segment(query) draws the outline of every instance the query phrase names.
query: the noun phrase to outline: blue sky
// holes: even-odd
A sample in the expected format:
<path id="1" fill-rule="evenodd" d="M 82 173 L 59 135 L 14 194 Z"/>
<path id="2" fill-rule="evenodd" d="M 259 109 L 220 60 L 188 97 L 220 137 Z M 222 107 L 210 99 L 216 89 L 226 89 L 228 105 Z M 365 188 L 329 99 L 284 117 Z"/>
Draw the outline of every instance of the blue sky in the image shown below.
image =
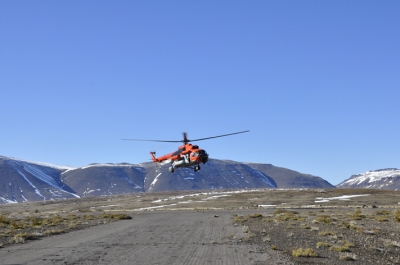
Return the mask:
<path id="1" fill-rule="evenodd" d="M 198 142 L 213 158 L 265 163 L 319 176 L 336 185 L 354 174 L 369 170 L 400 166 L 400 125 L 399 121 L 400 77 L 400 1 L 102 1 L 4 1 L 0 3 L 0 110 L 1 116 L 0 155 L 61 165 L 82 166 L 90 163 L 121 162 L 139 163 L 149 161 L 149 151 L 155 150 L 160 155 L 176 150 L 177 145 L 165 143 L 131 142 L 119 140 L 125 138 L 181 140 L 182 132 L 188 132 L 189 138 L 200 138 L 246 130 L 251 133 Z"/>

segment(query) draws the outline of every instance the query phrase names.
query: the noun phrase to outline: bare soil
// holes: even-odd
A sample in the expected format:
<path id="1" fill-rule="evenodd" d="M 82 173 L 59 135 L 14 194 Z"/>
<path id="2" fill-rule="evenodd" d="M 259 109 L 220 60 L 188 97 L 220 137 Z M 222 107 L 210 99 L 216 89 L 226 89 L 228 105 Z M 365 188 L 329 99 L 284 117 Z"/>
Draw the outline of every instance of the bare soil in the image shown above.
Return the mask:
<path id="1" fill-rule="evenodd" d="M 400 192 L 395 191 L 334 189 L 328 190 L 270 190 L 180 192 L 140 194 L 6 205 L 0 205 L 0 264 L 208 264 L 396 264 L 400 264 Z M 301 253 L 298 248 L 309 249 Z"/>

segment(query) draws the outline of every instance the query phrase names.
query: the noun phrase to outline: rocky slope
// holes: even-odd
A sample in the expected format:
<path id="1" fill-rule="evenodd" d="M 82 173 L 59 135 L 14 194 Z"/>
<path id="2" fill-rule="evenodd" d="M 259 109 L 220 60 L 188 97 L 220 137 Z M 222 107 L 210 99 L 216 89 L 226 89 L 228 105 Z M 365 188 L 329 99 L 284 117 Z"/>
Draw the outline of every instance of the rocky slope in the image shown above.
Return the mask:
<path id="1" fill-rule="evenodd" d="M 48 200 L 79 197 L 72 188 L 61 181 L 60 177 L 62 172 L 68 169 L 67 167 L 59 167 L 54 165 L 30 162 L 18 159 L 16 159 L 0 156 L 0 204 L 5 203 L 10 203 L 30 201 Z"/>
<path id="2" fill-rule="evenodd" d="M 338 188 L 361 188 L 376 189 L 395 190 L 400 189 L 400 169 L 392 168 L 387 168 L 389 169 L 384 169 L 368 171 L 362 174 L 352 175 L 349 179 L 344 181 L 337 185 Z"/>
<path id="3" fill-rule="evenodd" d="M 62 199 L 66 198 L 100 196 L 119 194 L 180 190 L 240 189 L 261 188 L 334 188 L 331 184 L 321 178 L 266 164 L 248 163 L 242 163 L 233 161 L 210 159 L 208 163 L 202 166 L 200 171 L 196 172 L 189 168 L 179 168 L 173 173 L 168 172 L 168 165 L 161 166 L 152 162 L 140 164 L 121 163 L 117 164 L 92 164 L 78 168 L 63 167 L 40 163 L 31 162 L 0 156 L 0 204 L 30 201 Z"/>

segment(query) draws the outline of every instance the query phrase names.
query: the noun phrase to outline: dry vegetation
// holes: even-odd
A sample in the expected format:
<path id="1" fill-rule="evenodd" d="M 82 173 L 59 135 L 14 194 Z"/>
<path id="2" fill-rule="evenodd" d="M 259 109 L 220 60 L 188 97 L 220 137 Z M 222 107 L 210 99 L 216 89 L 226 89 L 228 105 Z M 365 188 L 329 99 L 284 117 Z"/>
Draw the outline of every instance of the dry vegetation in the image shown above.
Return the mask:
<path id="1" fill-rule="evenodd" d="M 347 261 L 351 261 L 355 264 L 400 264 L 400 247 L 399 234 L 400 223 L 399 218 L 400 210 L 389 210 L 385 209 L 379 210 L 365 209 L 338 209 L 313 211 L 307 210 L 296 210 L 278 209 L 271 213 L 259 213 L 248 215 L 234 215 L 233 224 L 239 224 L 246 228 L 242 231 L 248 233 L 248 243 L 260 245 L 259 251 L 266 251 L 270 248 L 292 256 L 295 263 L 340 264 Z"/>
<path id="2" fill-rule="evenodd" d="M 73 213 L 67 213 L 63 211 L 56 213 L 41 213 L 36 209 L 32 212 L 20 212 L 16 214 L 13 214 L 9 212 L 2 211 L 0 215 L 0 248 L 10 244 L 16 244 L 25 243 L 29 240 L 34 240 L 42 237 L 66 233 L 73 230 L 81 229 L 96 225 L 104 224 L 113 221 L 124 219 L 131 219 L 131 216 L 124 214 L 108 214 L 100 212 L 93 213 L 89 211 L 77 211 Z"/>

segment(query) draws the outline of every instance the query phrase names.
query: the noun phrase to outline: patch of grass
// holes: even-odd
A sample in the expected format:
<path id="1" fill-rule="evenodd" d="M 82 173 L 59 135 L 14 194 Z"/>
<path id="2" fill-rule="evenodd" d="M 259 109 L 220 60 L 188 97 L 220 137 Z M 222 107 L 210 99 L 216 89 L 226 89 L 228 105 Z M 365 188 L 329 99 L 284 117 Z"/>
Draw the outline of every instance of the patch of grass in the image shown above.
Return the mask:
<path id="1" fill-rule="evenodd" d="M 342 223 L 340 225 L 341 228 L 350 228 L 350 224 L 348 222 L 342 221 Z"/>
<path id="2" fill-rule="evenodd" d="M 302 217 L 298 215 L 298 212 L 285 210 L 278 210 L 274 212 L 275 220 L 276 221 L 280 222 L 283 221 L 296 221 L 296 220 L 300 221 L 304 221 L 307 219 L 304 217 Z"/>
<path id="3" fill-rule="evenodd" d="M 400 210 L 398 210 L 398 211 L 394 213 L 394 221 L 396 222 L 400 222 Z"/>
<path id="4" fill-rule="evenodd" d="M 110 219 L 121 220 L 132 219 L 132 217 L 126 214 L 103 214 L 98 217 L 100 218 L 105 218 Z"/>
<path id="5" fill-rule="evenodd" d="M 355 212 L 350 214 L 351 219 L 354 220 L 362 220 L 366 218 L 366 215 L 362 214 L 362 213 L 361 209 L 357 209 Z"/>
<path id="6" fill-rule="evenodd" d="M 249 218 L 262 218 L 263 217 L 262 214 L 258 213 L 254 213 L 254 214 L 249 215 Z"/>
<path id="7" fill-rule="evenodd" d="M 74 221 L 69 223 L 68 226 L 68 228 L 73 229 L 78 228 L 82 223 L 82 222 L 78 220 L 74 220 Z"/>
<path id="8" fill-rule="evenodd" d="M 320 255 L 317 252 L 310 248 L 305 248 L 307 249 L 298 248 L 300 249 L 294 249 L 292 252 L 292 256 L 297 257 L 317 257 Z"/>
<path id="9" fill-rule="evenodd" d="M 30 239 L 34 239 L 35 237 L 35 235 L 26 233 L 19 233 L 15 235 L 8 241 L 11 243 L 25 243 L 26 241 L 26 240 Z"/>
<path id="10" fill-rule="evenodd" d="M 382 209 L 384 210 L 379 210 L 374 212 L 374 215 L 383 215 L 385 216 L 390 215 L 393 213 L 390 211 L 386 210 Z"/>
<path id="11" fill-rule="evenodd" d="M 43 220 L 42 218 L 32 217 L 34 216 L 30 216 L 26 219 L 29 223 L 30 221 L 31 226 L 34 227 L 41 227 L 43 224 Z"/>
<path id="12" fill-rule="evenodd" d="M 383 245 L 386 247 L 399 247 L 400 249 L 400 242 L 398 241 L 390 240 Z"/>
<path id="13" fill-rule="evenodd" d="M 85 215 L 84 218 L 86 220 L 94 220 L 97 218 L 93 215 Z"/>
<path id="14" fill-rule="evenodd" d="M 327 231 L 322 231 L 318 233 L 318 236 L 336 236 L 336 233 L 335 232 Z"/>
<path id="15" fill-rule="evenodd" d="M 239 224 L 241 224 L 247 221 L 248 221 L 249 217 L 248 219 L 248 216 L 245 217 L 241 215 L 235 215 L 233 219 L 233 223 L 236 224 L 234 223 Z"/>
<path id="16" fill-rule="evenodd" d="M 355 247 L 355 244 L 351 243 L 352 242 L 345 241 L 343 246 L 346 247 L 350 248 Z"/>
<path id="17" fill-rule="evenodd" d="M 330 247 L 333 245 L 327 242 L 317 242 L 317 247 Z"/>
<path id="18" fill-rule="evenodd" d="M 51 226 L 55 226 L 59 225 L 63 220 L 64 222 L 64 218 L 58 215 L 53 215 L 55 216 L 52 216 L 48 218 L 43 219 L 43 224 L 46 225 Z"/>
<path id="19" fill-rule="evenodd" d="M 331 245 L 330 250 L 337 252 L 350 252 L 350 248 L 346 246 L 332 246 Z"/>
<path id="20" fill-rule="evenodd" d="M 353 255 L 340 255 L 339 258 L 339 260 L 350 261 L 355 261 L 356 259 L 357 258 Z"/>
<path id="21" fill-rule="evenodd" d="M 362 233 L 370 235 L 375 235 L 381 232 L 381 230 L 380 229 L 376 229 L 368 230 L 362 227 L 358 227 L 356 230 L 357 233 Z"/>
<path id="22" fill-rule="evenodd" d="M 67 218 L 68 220 L 72 220 L 79 219 L 79 216 L 78 216 L 74 214 L 68 214 Z"/>
<path id="23" fill-rule="evenodd" d="M 389 220 L 389 218 L 385 216 L 379 216 L 375 217 L 375 220 L 379 222 L 388 222 Z"/>
<path id="24" fill-rule="evenodd" d="M 289 212 L 288 210 L 284 209 L 277 209 L 276 211 L 275 209 L 274 216 L 281 214 L 283 214 Z"/>
<path id="25" fill-rule="evenodd" d="M 306 217 L 302 216 L 299 216 L 297 220 L 301 222 L 305 222 L 306 221 Z"/>
<path id="26" fill-rule="evenodd" d="M 25 224 L 22 220 L 20 221 L 15 221 L 11 222 L 11 227 L 14 229 L 21 229 L 25 228 Z"/>
<path id="27" fill-rule="evenodd" d="M 1 224 L 5 224 L 7 225 L 11 223 L 9 222 L 11 222 L 9 218 L 4 215 L 0 215 L 0 222 Z"/>
<path id="28" fill-rule="evenodd" d="M 15 235 L 15 236 L 9 239 L 9 243 L 13 243 L 17 244 L 21 243 L 25 243 L 26 240 L 22 237 Z"/>
<path id="29" fill-rule="evenodd" d="M 333 220 L 329 216 L 325 215 L 320 215 L 322 216 L 318 216 L 313 222 L 314 223 L 320 223 L 331 224 Z"/>

